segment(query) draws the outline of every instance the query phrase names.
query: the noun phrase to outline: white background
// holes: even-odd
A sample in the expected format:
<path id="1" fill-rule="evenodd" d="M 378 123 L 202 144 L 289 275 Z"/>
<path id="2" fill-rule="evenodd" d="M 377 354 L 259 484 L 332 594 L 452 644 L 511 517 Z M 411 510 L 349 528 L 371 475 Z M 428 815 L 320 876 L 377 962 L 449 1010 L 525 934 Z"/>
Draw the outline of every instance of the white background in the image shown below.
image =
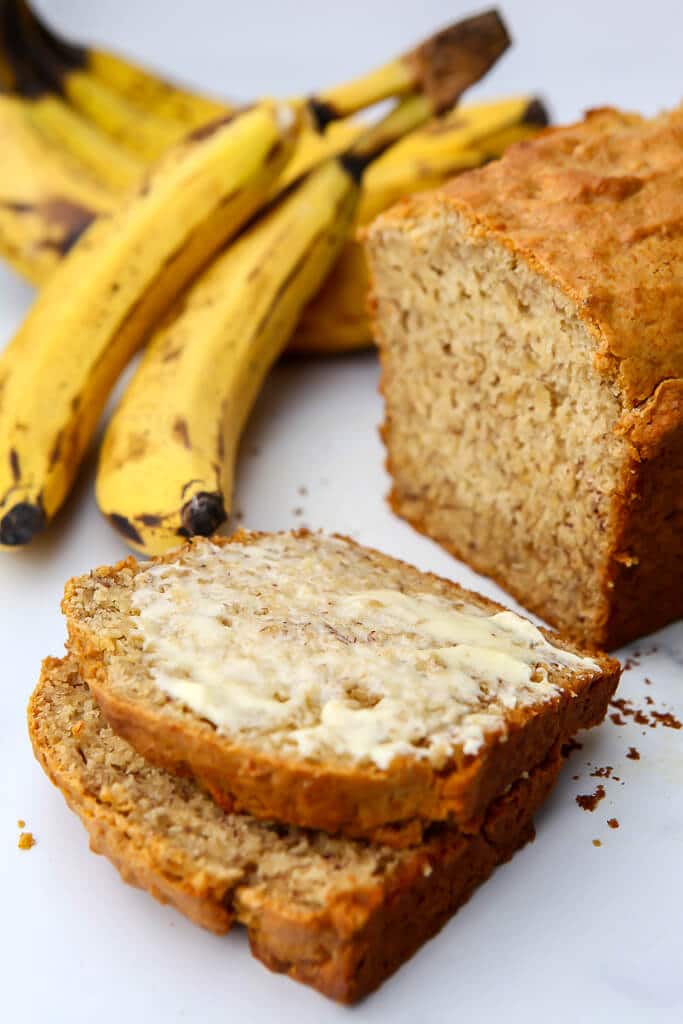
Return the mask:
<path id="1" fill-rule="evenodd" d="M 0 711 L 0 869 L 4 905 L 0 938 L 0 1019 L 30 1022 L 279 1021 L 323 1024 L 350 1018 L 361 1021 L 586 1022 L 662 1022 L 683 1020 L 682 884 L 683 824 L 683 732 L 606 723 L 573 754 L 555 794 L 539 818 L 538 839 L 482 888 L 446 929 L 375 995 L 350 1012 L 252 962 L 241 930 L 221 939 L 203 933 L 144 894 L 123 886 L 109 864 L 88 852 L 84 831 L 31 759 L 23 713 L 43 655 L 61 651 L 64 633 L 57 606 L 66 577 L 125 554 L 124 546 L 98 515 L 92 499 L 93 461 L 56 526 L 28 551 L 2 556 L 0 567 L 0 635 L 3 665 Z M 190 5 L 152 0 L 46 0 L 40 6 L 64 31 L 105 42 L 231 97 L 304 92 L 359 72 L 469 9 L 464 3 L 388 1 L 339 3 L 194 0 Z M 390 515 L 382 500 L 387 488 L 376 429 L 382 414 L 373 355 L 288 364 L 274 372 L 252 421 L 239 468 L 237 502 L 249 526 L 273 530 L 301 523 L 336 530 L 503 598 L 502 594 Z M 510 2 L 504 8 L 517 45 L 476 92 L 479 96 L 540 90 L 558 121 L 574 118 L 586 107 L 612 103 L 648 112 L 679 102 L 683 89 L 680 54 L 683 8 L 679 2 Z M 623 695 L 683 713 L 683 627 L 680 623 L 638 645 L 649 653 L 623 677 Z M 0 268 L 0 338 L 9 338 L 31 302 L 31 290 Z M 607 796 L 592 815 L 579 809 L 573 797 L 596 788 L 588 765 L 611 765 L 624 784 L 606 780 Z M 24 817 L 39 843 L 29 852 L 18 851 L 16 819 Z M 625 759 L 630 744 L 640 749 L 641 761 Z M 610 816 L 620 820 L 618 831 L 607 827 Z"/>

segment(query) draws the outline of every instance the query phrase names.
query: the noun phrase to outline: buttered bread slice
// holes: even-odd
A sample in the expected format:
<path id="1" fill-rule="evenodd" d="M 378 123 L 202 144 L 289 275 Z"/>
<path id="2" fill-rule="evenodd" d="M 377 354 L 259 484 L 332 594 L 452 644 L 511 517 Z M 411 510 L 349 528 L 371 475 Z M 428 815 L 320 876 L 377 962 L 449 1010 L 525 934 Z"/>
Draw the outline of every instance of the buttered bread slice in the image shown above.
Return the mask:
<path id="1" fill-rule="evenodd" d="M 579 729 L 599 723 L 618 680 L 619 665 L 601 655 L 584 653 L 488 600 L 344 538 L 300 533 L 265 535 L 240 533 L 231 539 L 197 540 L 168 555 L 144 564 L 130 559 L 68 582 L 63 603 L 72 651 L 110 726 L 151 762 L 175 773 L 193 775 L 226 808 L 302 826 L 401 843 L 419 841 L 425 823 L 444 819 L 474 831 L 491 801 Z"/>

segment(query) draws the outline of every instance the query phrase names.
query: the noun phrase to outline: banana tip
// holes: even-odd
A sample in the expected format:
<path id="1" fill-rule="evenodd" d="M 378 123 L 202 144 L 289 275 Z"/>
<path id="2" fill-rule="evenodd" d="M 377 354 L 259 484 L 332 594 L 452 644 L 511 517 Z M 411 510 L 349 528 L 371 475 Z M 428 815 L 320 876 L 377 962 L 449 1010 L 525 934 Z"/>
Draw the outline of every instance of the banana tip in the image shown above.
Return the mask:
<path id="1" fill-rule="evenodd" d="M 11 508 L 0 521 L 0 545 L 10 547 L 28 544 L 44 527 L 46 522 L 44 512 L 39 505 L 26 502 L 20 502 Z"/>
<path id="2" fill-rule="evenodd" d="M 227 518 L 222 494 L 218 492 L 198 492 L 183 506 L 182 513 L 183 530 L 187 536 L 210 536 Z"/>

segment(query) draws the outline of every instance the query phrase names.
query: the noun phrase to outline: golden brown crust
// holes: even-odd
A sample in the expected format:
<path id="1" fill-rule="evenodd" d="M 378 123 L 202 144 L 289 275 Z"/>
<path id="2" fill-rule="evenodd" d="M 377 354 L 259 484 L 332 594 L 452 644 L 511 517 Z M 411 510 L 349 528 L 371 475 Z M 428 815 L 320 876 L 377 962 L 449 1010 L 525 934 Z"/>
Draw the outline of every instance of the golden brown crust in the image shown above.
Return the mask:
<path id="1" fill-rule="evenodd" d="M 195 870 L 173 853 L 173 837 L 162 825 L 140 828 L 127 814 L 126 798 L 110 783 L 107 792 L 99 791 L 87 774 L 86 761 L 96 759 L 98 740 L 91 737 L 83 757 L 79 757 L 72 736 L 55 734 L 45 693 L 57 683 L 63 693 L 82 686 L 72 663 L 48 658 L 28 708 L 29 730 L 36 758 L 88 830 L 92 849 L 108 857 L 128 883 L 147 889 L 151 894 L 212 931 L 225 932 L 234 920 L 246 926 L 253 953 L 272 969 L 282 971 L 337 1000 L 350 1004 L 377 987 L 437 931 L 490 873 L 533 836 L 532 816 L 551 790 L 560 768 L 557 757 L 520 780 L 489 809 L 481 833 L 470 837 L 453 830 L 438 827 L 423 844 L 390 860 L 391 866 L 377 872 L 371 885 L 358 886 L 307 910 L 237 873 L 232 887 L 212 878 L 210 869 Z M 177 864 L 175 875 L 162 865 Z M 101 719 L 102 735 L 109 730 Z M 162 846 L 171 850 L 159 856 Z"/>
<path id="2" fill-rule="evenodd" d="M 557 698 L 535 707 L 511 711 L 506 734 L 490 735 L 484 749 L 475 756 L 458 756 L 446 769 L 438 770 L 428 761 L 397 757 L 386 771 L 370 766 L 331 762 L 324 764 L 291 759 L 231 742 L 208 722 L 191 715 L 176 722 L 161 718 L 159 709 L 111 689 L 106 664 L 106 645 L 68 614 L 73 595 L 80 585 L 77 580 L 67 583 L 63 605 L 67 618 L 70 648 L 110 727 L 148 761 L 174 774 L 194 777 L 227 811 L 245 812 L 264 820 L 273 819 L 308 828 L 369 839 L 397 847 L 416 843 L 429 822 L 449 820 L 465 832 L 476 832 L 490 803 L 522 774 L 544 761 L 577 731 L 600 723 L 620 677 L 619 663 L 598 654 L 600 672 L 578 674 Z M 99 579 L 113 576 L 123 567 L 137 570 L 137 563 L 129 558 L 117 566 L 96 570 Z M 217 538 L 216 543 L 247 542 L 259 535 L 241 532 L 233 538 Z M 439 581 L 460 597 L 466 592 L 449 581 Z M 502 607 L 477 596 L 477 602 L 497 611 Z M 177 557 L 172 553 L 158 560 L 164 562 Z"/>
<path id="3" fill-rule="evenodd" d="M 663 380 L 683 378 L 683 262 L 680 257 L 683 220 L 683 166 L 680 155 L 683 144 L 683 107 L 648 122 L 637 116 L 606 108 L 589 112 L 582 123 L 546 130 L 538 138 L 511 146 L 500 160 L 460 176 L 443 189 L 404 200 L 376 221 L 368 233 L 380 232 L 385 226 L 418 219 L 425 222 L 445 209 L 454 209 L 465 217 L 473 234 L 484 234 L 505 246 L 573 298 L 579 313 L 596 340 L 596 370 L 617 383 L 628 408 L 648 398 Z"/>

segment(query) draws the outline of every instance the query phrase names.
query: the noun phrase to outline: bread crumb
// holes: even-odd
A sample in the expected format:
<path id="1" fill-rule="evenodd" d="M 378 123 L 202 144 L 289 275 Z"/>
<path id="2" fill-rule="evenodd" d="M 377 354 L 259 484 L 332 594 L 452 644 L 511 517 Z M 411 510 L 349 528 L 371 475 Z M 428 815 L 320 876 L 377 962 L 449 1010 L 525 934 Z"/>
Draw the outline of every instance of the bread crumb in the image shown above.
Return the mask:
<path id="1" fill-rule="evenodd" d="M 607 820 L 607 823 L 610 828 L 615 829 L 619 828 L 619 821 L 615 818 L 611 818 Z"/>
<path id="2" fill-rule="evenodd" d="M 17 826 L 20 830 L 25 828 L 25 822 L 22 818 L 17 821 Z"/>
<path id="3" fill-rule="evenodd" d="M 626 757 L 632 760 L 640 760 L 640 753 L 635 747 L 631 746 L 628 750 Z"/>
<path id="4" fill-rule="evenodd" d="M 601 847 L 602 843 L 599 839 L 594 839 L 593 838 L 592 843 L 594 847 Z"/>
<path id="5" fill-rule="evenodd" d="M 18 842 L 18 848 L 22 850 L 28 850 L 36 845 L 36 840 L 31 832 L 21 832 Z"/>
<path id="6" fill-rule="evenodd" d="M 590 794 L 577 795 L 575 798 L 576 802 L 583 810 L 594 812 L 598 803 L 605 797 L 606 793 L 604 786 L 600 783 L 597 787 L 594 793 Z"/>

